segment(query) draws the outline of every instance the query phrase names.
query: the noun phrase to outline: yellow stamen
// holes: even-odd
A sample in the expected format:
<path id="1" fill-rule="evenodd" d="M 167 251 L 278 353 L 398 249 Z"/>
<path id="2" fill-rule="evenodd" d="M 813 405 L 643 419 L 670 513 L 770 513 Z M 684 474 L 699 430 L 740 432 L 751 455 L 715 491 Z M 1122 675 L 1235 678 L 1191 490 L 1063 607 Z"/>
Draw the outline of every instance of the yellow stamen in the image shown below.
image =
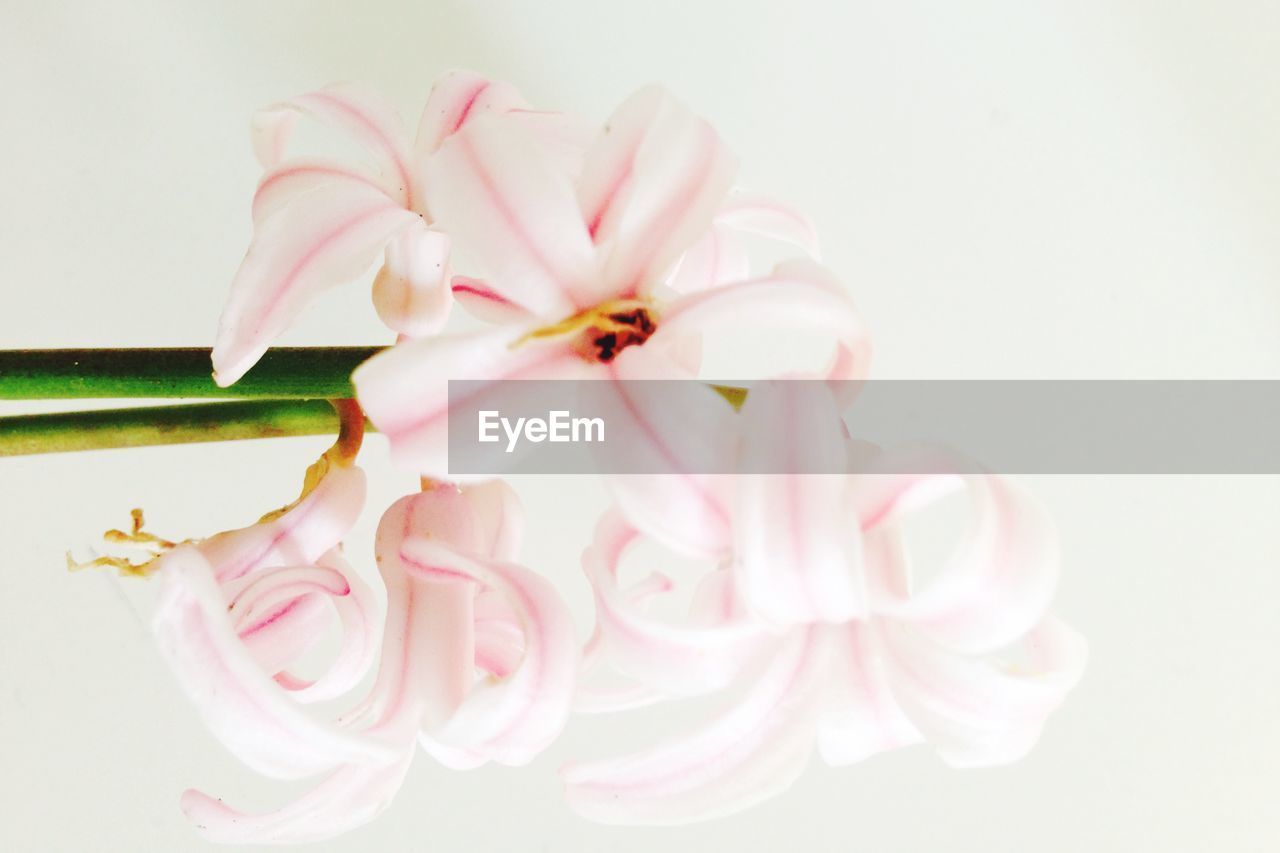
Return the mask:
<path id="1" fill-rule="evenodd" d="M 636 299 L 620 299 L 607 301 L 570 316 L 558 322 L 529 332 L 509 344 L 509 349 L 515 349 L 530 341 L 564 336 L 590 329 L 594 329 L 604 333 L 628 331 L 633 330 L 633 325 L 625 321 L 616 319 L 614 315 L 627 315 L 639 310 L 652 314 L 656 314 L 656 307 L 652 301 Z"/>

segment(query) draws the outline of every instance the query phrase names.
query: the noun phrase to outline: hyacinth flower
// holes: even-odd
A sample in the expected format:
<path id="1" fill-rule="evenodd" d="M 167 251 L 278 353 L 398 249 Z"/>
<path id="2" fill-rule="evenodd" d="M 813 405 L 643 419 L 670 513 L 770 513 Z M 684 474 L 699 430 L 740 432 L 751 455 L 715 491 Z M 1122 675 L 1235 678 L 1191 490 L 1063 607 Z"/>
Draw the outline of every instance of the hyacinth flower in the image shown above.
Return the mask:
<path id="1" fill-rule="evenodd" d="M 401 499 L 384 513 L 377 535 L 377 559 L 388 597 L 386 624 L 376 680 L 368 696 L 339 720 L 341 730 L 388 753 L 380 756 L 359 755 L 336 764 L 315 788 L 280 809 L 261 814 L 245 814 L 206 794 L 189 790 L 183 797 L 183 809 L 209 840 L 228 842 L 298 842 L 327 838 L 370 820 L 389 804 L 405 777 L 417 744 L 448 767 L 469 768 L 491 761 L 509 765 L 524 765 L 556 738 L 567 719 L 578 662 L 578 650 L 567 610 L 548 581 L 511 561 L 521 539 L 521 515 L 514 493 L 502 482 L 464 488 L 434 483 L 418 494 Z"/>
<path id="2" fill-rule="evenodd" d="M 1056 540 L 1046 513 L 1023 490 L 996 475 L 960 475 L 938 467 L 926 474 L 861 473 L 844 476 L 780 473 L 739 478 L 735 553 L 700 582 L 687 625 L 674 625 L 646 616 L 639 596 L 621 586 L 619 564 L 641 534 L 617 512 L 605 516 L 583 563 L 596 594 L 597 622 L 593 667 L 608 666 L 632 680 L 628 687 L 579 692 L 584 711 L 611 711 L 733 687 L 742 695 L 729 710 L 688 736 L 621 758 L 566 765 L 562 772 L 570 805 L 589 818 L 609 823 L 680 823 L 728 815 L 787 789 L 816 751 L 832 766 L 848 765 L 889 749 L 925 742 L 953 767 L 989 766 L 1018 760 L 1034 745 L 1047 718 L 1081 676 L 1087 649 L 1078 634 L 1047 612 L 1058 571 Z M 959 488 L 966 490 L 972 502 L 971 526 L 934 578 L 921 581 L 902 527 L 907 517 Z M 769 420 L 815 414 L 814 408 L 780 407 L 796 383 L 756 388 L 760 409 L 744 408 L 745 432 L 777 438 L 789 430 Z M 836 432 L 824 449 L 821 430 L 806 429 L 794 452 L 828 453 L 845 437 Z"/>
<path id="3" fill-rule="evenodd" d="M 551 583 L 513 561 L 523 535 L 523 515 L 516 494 L 500 480 L 463 489 L 434 483 L 392 505 L 381 518 L 376 543 L 377 563 L 387 594 L 386 620 L 381 620 L 370 590 L 342 556 L 341 544 L 363 509 L 366 477 L 356 463 L 364 417 L 352 401 L 344 401 L 341 438 L 308 471 L 300 498 L 249 527 L 176 544 L 142 531 L 139 512 L 132 532 L 111 531 L 108 540 L 155 553 L 145 564 L 104 556 L 87 565 L 114 566 L 131 575 L 157 577 L 160 587 L 153 624 L 160 651 L 214 736 L 250 769 L 271 778 L 296 779 L 326 774 L 317 787 L 281 808 L 258 814 L 242 812 L 208 794 L 190 789 L 182 797 L 182 808 L 206 838 L 224 843 L 297 842 L 327 838 L 370 820 L 390 803 L 406 774 L 417 744 L 446 766 L 469 769 L 491 761 L 513 766 L 527 763 L 557 737 L 568 717 L 580 655 L 570 616 Z M 324 637 L 336 614 L 341 630 L 340 646 L 319 678 L 303 679 L 289 669 Z M 366 697 L 352 704 L 353 692 L 376 665 L 376 678 Z M 334 700 L 350 706 L 346 713 L 312 711 L 316 703 Z"/>
<path id="4" fill-rule="evenodd" d="M 264 170 L 252 201 L 254 236 L 234 281 L 220 321 L 213 359 L 216 380 L 224 386 L 236 382 L 321 290 L 359 277 L 382 253 L 385 259 L 373 283 L 373 302 L 379 316 L 392 331 L 413 338 L 436 333 L 446 324 L 452 303 L 449 268 L 450 238 L 433 225 L 430 187 L 425 166 L 444 139 L 481 114 L 501 114 L 545 140 L 548 149 L 577 147 L 573 119 L 531 111 L 512 86 L 460 70 L 444 75 L 432 88 L 415 136 L 410 139 L 401 116 L 376 94 L 351 85 L 330 86 L 260 110 L 252 122 L 253 149 Z M 303 115 L 339 132 L 367 155 L 364 162 L 292 154 L 290 144 L 297 121 Z"/>
<path id="5" fill-rule="evenodd" d="M 811 231 L 801 216 L 730 194 L 736 163 L 713 129 L 659 88 L 651 86 L 627 99 L 590 143 L 577 170 L 541 153 L 539 141 L 493 116 L 479 116 L 445 141 L 427 167 L 436 222 L 477 266 L 478 276 L 455 285 L 455 292 L 486 306 L 495 328 L 404 342 L 364 363 L 353 376 L 359 399 L 377 428 L 389 438 L 394 462 L 428 476 L 447 476 L 448 379 L 496 381 L 520 379 L 682 379 L 696 376 L 701 335 L 717 330 L 800 329 L 833 338 L 836 353 L 826 375 L 854 379 L 865 373 L 870 351 L 863 326 L 844 288 L 827 270 L 808 258 L 786 261 L 764 276 L 734 279 L 742 264 L 716 265 L 705 258 L 731 229 L 760 230 L 813 247 Z M 720 453 L 714 434 L 731 411 L 713 391 L 687 382 L 660 404 L 687 414 L 687 423 L 706 429 L 707 442 L 676 447 L 646 420 L 654 402 L 631 398 L 620 388 L 612 400 L 611 427 L 651 438 L 652 476 L 616 478 L 610 484 L 629 515 L 674 545 L 698 553 L 722 553 L 730 542 L 728 496 L 693 470 L 715 468 L 689 453 Z M 678 281 L 683 295 L 667 285 Z"/>

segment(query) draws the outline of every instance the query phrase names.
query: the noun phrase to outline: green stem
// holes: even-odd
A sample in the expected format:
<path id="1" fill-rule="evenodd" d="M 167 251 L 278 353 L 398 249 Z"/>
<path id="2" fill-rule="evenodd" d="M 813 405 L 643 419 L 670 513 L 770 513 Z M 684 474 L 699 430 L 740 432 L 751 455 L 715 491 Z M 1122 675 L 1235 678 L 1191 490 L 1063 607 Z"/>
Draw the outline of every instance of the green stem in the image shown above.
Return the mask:
<path id="1" fill-rule="evenodd" d="M 0 417 L 0 456 L 335 433 L 340 422 L 328 400 L 354 397 L 350 376 L 357 366 L 382 349 L 377 347 L 340 347 L 332 348 L 280 348 L 269 350 L 254 368 L 231 388 L 221 388 L 212 381 L 208 348 L 18 350 L 0 351 L 0 400 L 31 400 L 109 398 L 242 398 L 241 402 L 182 405 Z M 737 409 L 746 395 L 745 388 L 711 386 Z"/>
<path id="2" fill-rule="evenodd" d="M 0 351 L 0 400 L 95 398 L 237 398 L 318 399 L 353 397 L 350 374 L 361 363 L 382 348 L 376 347 L 272 348 L 237 384 L 225 389 L 213 383 L 209 348 L 16 350 Z"/>
<path id="3" fill-rule="evenodd" d="M 0 456 L 9 456 L 189 443 L 338 433 L 339 416 L 327 400 L 296 400 L 262 400 L 43 414 L 0 418 Z"/>

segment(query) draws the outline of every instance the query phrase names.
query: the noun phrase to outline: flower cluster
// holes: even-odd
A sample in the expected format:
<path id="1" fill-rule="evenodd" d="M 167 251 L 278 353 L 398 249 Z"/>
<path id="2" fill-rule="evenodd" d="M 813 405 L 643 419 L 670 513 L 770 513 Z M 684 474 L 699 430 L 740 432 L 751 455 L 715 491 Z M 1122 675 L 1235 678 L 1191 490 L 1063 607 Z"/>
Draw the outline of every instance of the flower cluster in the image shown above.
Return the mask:
<path id="1" fill-rule="evenodd" d="M 813 227 L 791 207 L 735 188 L 736 160 L 710 125 L 656 86 L 632 94 L 600 128 L 574 116 L 532 109 L 510 85 L 455 71 L 434 85 L 414 137 L 380 98 L 348 86 L 327 88 L 263 110 L 253 121 L 254 148 L 264 168 L 253 202 L 254 234 L 220 323 L 213 367 L 220 384 L 234 384 L 322 289 L 351 281 L 379 261 L 372 303 L 398 341 L 355 371 L 358 406 L 346 404 L 340 441 L 309 472 L 301 498 L 250 527 L 168 549 L 153 565 L 163 589 L 154 625 L 166 657 L 215 735 L 252 770 L 282 779 L 324 775 L 311 792 L 275 811 L 251 816 L 201 792 L 187 792 L 182 807 L 209 839 L 240 842 L 323 839 L 372 818 L 399 788 L 417 746 L 448 767 L 526 763 L 557 738 L 572 713 L 624 712 L 669 699 L 726 692 L 729 709 L 691 733 L 637 754 L 571 763 L 562 770 L 570 806 L 593 820 L 632 823 L 677 823 L 727 814 L 784 790 L 815 752 L 839 766 L 884 750 L 926 741 L 956 767 L 1003 763 L 1024 755 L 1082 670 L 1085 646 L 1075 632 L 1046 614 L 1057 572 L 1052 524 L 1023 490 L 995 475 L 927 474 L 870 473 L 823 383 L 767 381 L 754 387 L 739 411 L 699 383 L 680 383 L 682 399 L 661 401 L 713 440 L 675 443 L 647 422 L 653 403 L 616 379 L 697 379 L 704 333 L 748 333 L 763 346 L 781 329 L 829 339 L 832 358 L 806 377 L 846 381 L 866 376 L 870 344 L 847 292 L 819 260 Z M 596 627 L 584 646 L 553 584 L 517 561 L 523 519 L 516 494 L 504 481 L 450 483 L 446 457 L 449 379 L 489 380 L 595 378 L 637 443 L 649 442 L 653 474 L 609 477 L 612 498 L 581 561 L 595 595 Z M 355 461 L 365 414 L 388 440 L 394 463 L 422 477 L 423 488 L 383 512 L 374 556 L 386 593 L 385 614 L 340 547 L 365 505 L 365 478 Z M 955 490 L 970 496 L 972 527 L 933 578 L 915 576 L 904 521 L 921 507 Z M 663 573 L 624 583 L 622 560 L 643 539 L 706 563 L 683 622 L 657 617 L 653 604 L 678 586 Z M 294 153 L 292 133 L 299 118 L 315 119 L 364 151 L 358 163 Z M 739 458 L 804 458 L 807 473 L 710 476 L 688 448 Z M 344 638 L 323 676 L 310 681 L 293 673 L 336 619 Z M 764 271 L 752 270 L 744 236 L 765 237 L 796 256 Z M 477 332 L 445 329 L 455 301 L 482 324 Z M 799 411 L 830 414 L 825 424 L 791 424 Z"/>

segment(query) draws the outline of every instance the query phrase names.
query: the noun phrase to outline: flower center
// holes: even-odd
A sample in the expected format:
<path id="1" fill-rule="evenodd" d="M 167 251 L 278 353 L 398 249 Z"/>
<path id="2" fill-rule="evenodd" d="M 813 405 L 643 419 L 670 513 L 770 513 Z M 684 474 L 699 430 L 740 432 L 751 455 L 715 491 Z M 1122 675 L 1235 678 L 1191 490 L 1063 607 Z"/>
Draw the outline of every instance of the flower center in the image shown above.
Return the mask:
<path id="1" fill-rule="evenodd" d="M 556 323 L 531 331 L 511 344 L 515 348 L 530 340 L 559 337 L 569 335 L 574 336 L 573 347 L 585 360 L 608 364 L 626 347 L 643 344 L 656 330 L 655 306 L 647 301 L 629 299 L 608 301 L 584 310 Z"/>

